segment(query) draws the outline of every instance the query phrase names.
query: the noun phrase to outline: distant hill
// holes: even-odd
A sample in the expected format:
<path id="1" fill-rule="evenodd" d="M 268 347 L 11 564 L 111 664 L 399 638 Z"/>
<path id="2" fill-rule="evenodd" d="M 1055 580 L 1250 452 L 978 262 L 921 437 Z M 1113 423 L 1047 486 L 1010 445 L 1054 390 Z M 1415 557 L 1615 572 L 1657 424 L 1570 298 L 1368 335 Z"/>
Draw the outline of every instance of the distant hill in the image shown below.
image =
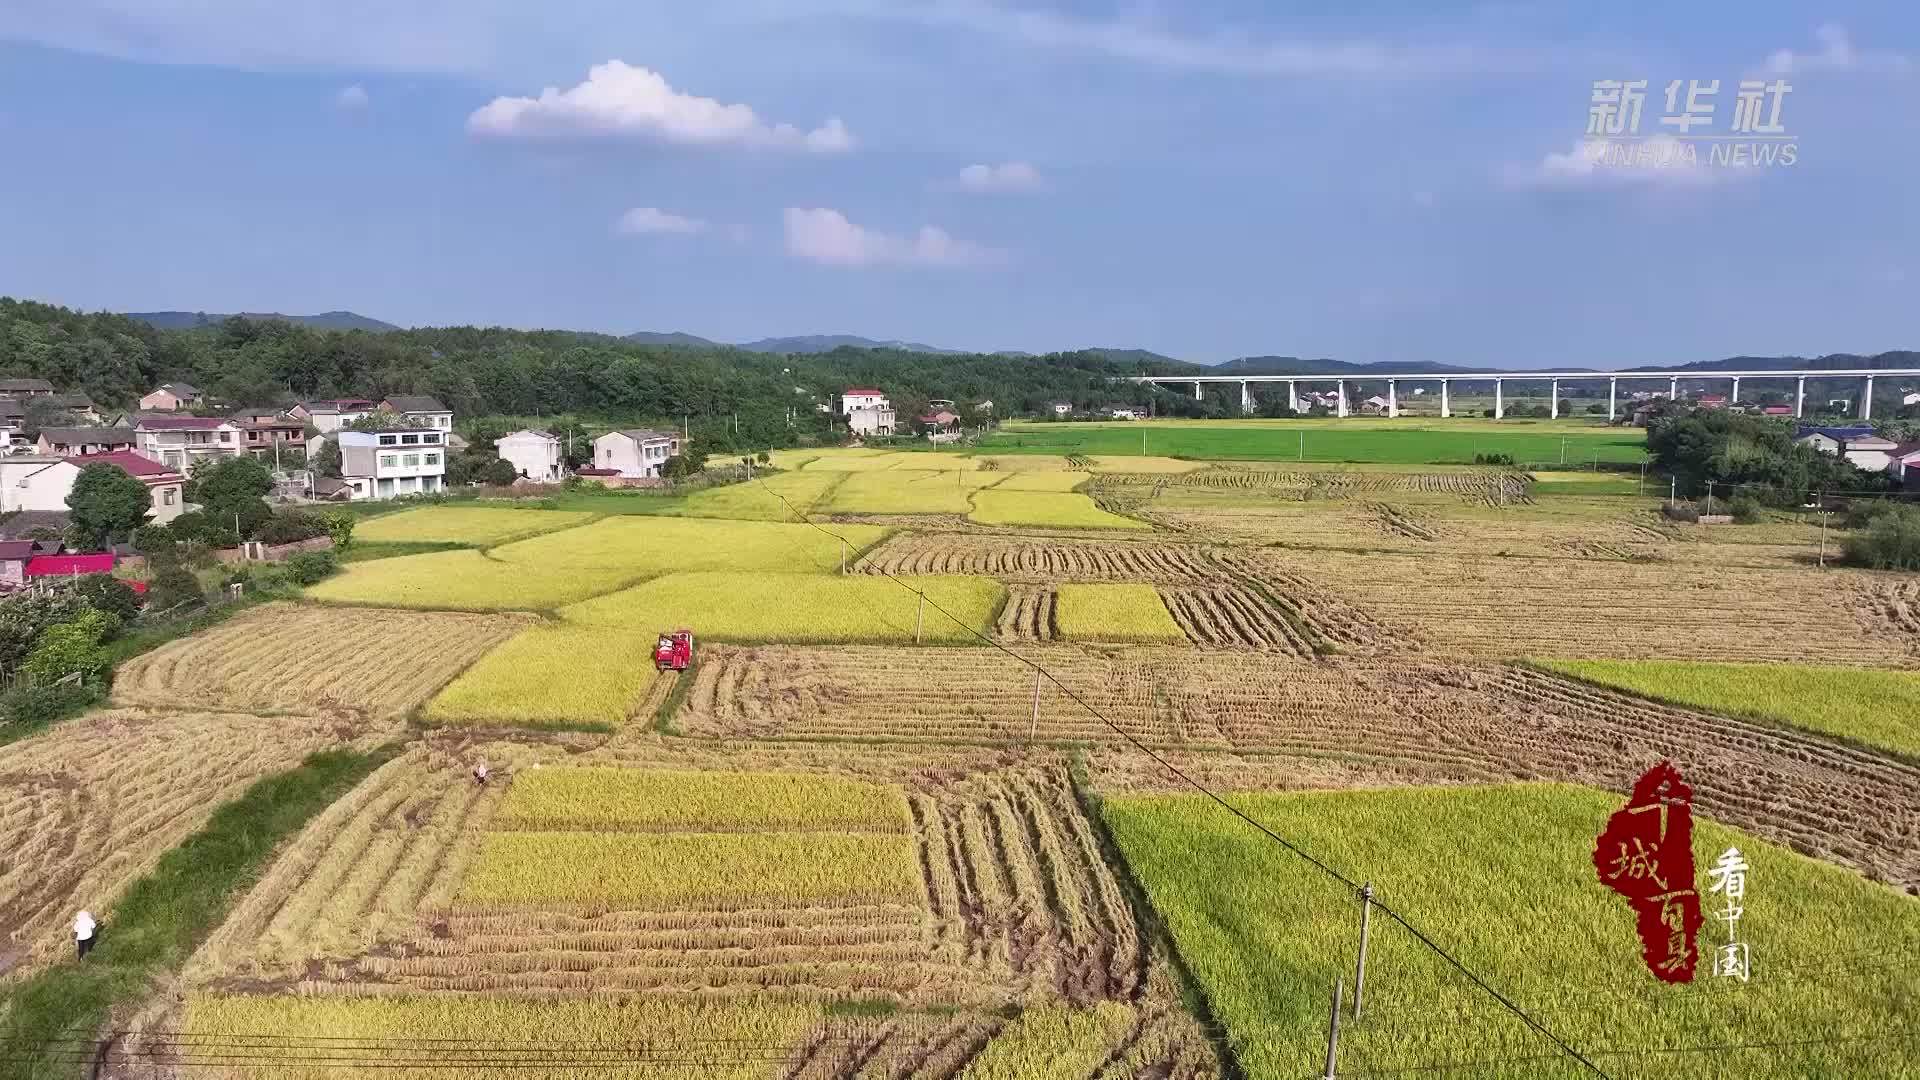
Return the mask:
<path id="1" fill-rule="evenodd" d="M 1129 348 L 1094 347 L 1083 351 L 1099 354 L 1109 359 L 1118 361 L 1151 365 L 1156 364 L 1179 365 L 1184 363 L 1174 358 L 1145 349 Z"/>
<path id="2" fill-rule="evenodd" d="M 363 330 L 377 333 L 398 330 L 399 326 L 348 311 L 333 311 L 312 315 L 289 315 L 278 313 L 251 313 L 219 314 L 179 311 L 162 311 L 142 313 L 127 313 L 128 317 L 146 322 L 157 329 L 175 330 L 217 325 L 233 317 L 262 321 L 277 320 L 330 330 Z"/>
<path id="3" fill-rule="evenodd" d="M 682 332 L 661 332 L 642 331 L 625 335 L 622 340 L 639 344 L 692 346 L 697 347 L 725 347 L 720 343 L 712 340 Z"/>
<path id="4" fill-rule="evenodd" d="M 1677 366 L 1677 370 L 1710 372 L 1728 370 L 1769 370 L 1794 368 L 1867 369 L 1920 367 L 1920 352 L 1902 350 L 1885 352 L 1869 356 L 1854 354 L 1830 354 L 1815 358 L 1791 357 L 1761 357 L 1743 356 L 1711 361 L 1697 361 Z M 1660 369 L 1659 364 L 1633 370 Z"/>
<path id="5" fill-rule="evenodd" d="M 829 352 L 841 346 L 867 349 L 889 349 L 936 354 L 954 354 L 961 351 L 912 342 L 895 340 L 880 341 L 853 335 L 804 335 L 800 336 L 770 338 L 739 344 L 738 348 L 749 351 L 786 354 L 809 354 Z"/>

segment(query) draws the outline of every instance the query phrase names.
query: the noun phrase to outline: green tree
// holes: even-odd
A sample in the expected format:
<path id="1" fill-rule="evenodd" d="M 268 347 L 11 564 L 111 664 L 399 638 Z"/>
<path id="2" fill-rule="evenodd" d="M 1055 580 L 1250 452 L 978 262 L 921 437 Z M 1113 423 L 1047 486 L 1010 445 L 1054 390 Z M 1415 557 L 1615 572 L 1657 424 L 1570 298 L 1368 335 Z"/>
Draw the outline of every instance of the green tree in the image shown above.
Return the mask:
<path id="1" fill-rule="evenodd" d="M 520 476 L 511 463 L 496 456 L 479 471 L 480 479 L 485 483 L 497 486 L 509 486 Z"/>
<path id="2" fill-rule="evenodd" d="M 110 662 L 101 645 L 119 631 L 120 621 L 116 616 L 89 608 L 69 620 L 49 626 L 40 633 L 22 666 L 22 671 L 41 683 L 49 682 L 77 673 L 88 681 L 100 678 Z"/>
<path id="3" fill-rule="evenodd" d="M 143 524 L 151 509 L 151 498 L 145 484 L 115 464 L 95 463 L 82 468 L 67 498 L 71 538 L 74 546 L 86 549 L 99 549 L 130 538 L 134 530 Z"/>
<path id="4" fill-rule="evenodd" d="M 221 528 L 233 528 L 240 539 L 247 539 L 271 518 L 272 511 L 263 498 L 273 490 L 272 472 L 264 463 L 248 454 L 222 459 L 198 473 L 197 500 L 211 519 Z"/>

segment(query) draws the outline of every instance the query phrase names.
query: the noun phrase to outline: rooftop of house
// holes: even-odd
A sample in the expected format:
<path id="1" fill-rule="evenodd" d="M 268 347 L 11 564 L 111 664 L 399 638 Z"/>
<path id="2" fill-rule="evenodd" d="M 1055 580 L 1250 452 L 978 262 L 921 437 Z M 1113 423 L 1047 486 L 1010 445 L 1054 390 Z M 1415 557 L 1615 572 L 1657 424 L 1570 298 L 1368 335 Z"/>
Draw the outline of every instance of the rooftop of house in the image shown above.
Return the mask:
<path id="1" fill-rule="evenodd" d="M 179 473 L 140 454 L 129 451 L 114 451 L 70 456 L 65 460 L 82 467 L 94 464 L 112 464 L 150 484 L 178 483 L 184 479 Z"/>
<path id="2" fill-rule="evenodd" d="M 842 396 L 885 396 L 883 391 L 876 388 L 864 387 L 849 387 L 843 391 Z"/>
<path id="3" fill-rule="evenodd" d="M 0 398 L 0 417 L 13 418 L 26 416 L 24 406 L 18 398 Z"/>
<path id="4" fill-rule="evenodd" d="M 8 378 L 0 380 L 0 392 L 33 392 L 50 393 L 53 389 L 52 384 L 46 380 L 31 378 Z"/>
<path id="5" fill-rule="evenodd" d="M 528 429 L 521 429 L 501 438 L 513 438 L 519 436 L 529 436 L 548 441 L 559 441 L 557 436 L 550 432 L 544 430 Z"/>
<path id="6" fill-rule="evenodd" d="M 621 434 L 638 443 L 672 440 L 679 438 L 677 433 L 665 432 L 649 429 L 618 429 L 607 434 Z"/>
<path id="7" fill-rule="evenodd" d="M 157 431 L 184 430 L 213 430 L 230 425 L 230 421 L 217 417 L 202 417 L 157 413 L 138 413 L 134 424 L 135 430 Z"/>
<path id="8" fill-rule="evenodd" d="M 403 413 L 435 413 L 452 412 L 435 397 L 428 395 L 394 395 L 386 398 L 383 403 L 393 411 Z"/>
<path id="9" fill-rule="evenodd" d="M 1853 439 L 1872 435 L 1875 429 L 1870 425 L 1834 425 L 1830 426 L 1814 425 L 1798 425 L 1794 432 L 1794 438 L 1798 439 L 1817 434 L 1838 440 L 1843 439 Z"/>
<path id="10" fill-rule="evenodd" d="M 343 445 L 352 444 L 378 445 L 376 437 L 386 435 L 411 435 L 426 436 L 436 441 L 442 433 L 434 429 L 402 426 L 394 426 L 367 430 L 353 430 L 343 429 L 335 434 Z M 365 442 L 373 438 L 374 442 Z"/>
<path id="11" fill-rule="evenodd" d="M 64 532 L 69 523 L 69 514 L 65 511 L 42 511 L 28 510 L 15 513 L 0 520 L 0 539 L 19 539 L 36 530 L 44 530 L 56 533 Z"/>
<path id="12" fill-rule="evenodd" d="M 28 559 L 36 554 L 36 542 L 31 540 L 0 540 L 0 561 L 20 561 Z"/>
<path id="13" fill-rule="evenodd" d="M 299 407 L 310 413 L 371 412 L 377 403 L 364 399 L 350 398 L 340 399 L 318 399 L 300 402 Z"/>
<path id="14" fill-rule="evenodd" d="M 74 427 L 45 427 L 40 430 L 41 437 L 50 444 L 76 445 L 81 444 L 130 445 L 134 442 L 132 431 L 127 428 L 78 426 Z"/>

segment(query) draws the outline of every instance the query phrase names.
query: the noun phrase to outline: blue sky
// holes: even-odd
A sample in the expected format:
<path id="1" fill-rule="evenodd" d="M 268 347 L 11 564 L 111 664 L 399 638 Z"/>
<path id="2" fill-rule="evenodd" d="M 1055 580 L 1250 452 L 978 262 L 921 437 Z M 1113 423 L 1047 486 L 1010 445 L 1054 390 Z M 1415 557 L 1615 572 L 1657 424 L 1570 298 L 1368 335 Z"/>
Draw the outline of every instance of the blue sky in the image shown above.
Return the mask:
<path id="1" fill-rule="evenodd" d="M 237 0 L 10 0 L 0 43 L 0 292 L 90 308 L 314 311 L 343 308 L 405 324 L 680 330 L 724 340 L 837 331 L 979 349 L 1131 345 L 1207 362 L 1255 353 L 1530 366 L 1672 363 L 1738 354 L 1810 354 L 1920 347 L 1914 301 L 1920 278 L 1920 11 L 1907 4 L 1752 2 L 1687 6 L 1542 3 L 1308 5 L 1237 2 L 1019 4 L 980 0 L 716 0 L 672 6 L 620 0 L 345 0 L 303 5 Z M 1642 134 L 1657 130 L 1669 80 L 1721 80 L 1715 124 L 1724 131 L 1740 79 L 1788 80 L 1782 119 L 1799 152 L 1793 168 L 1582 168 L 1576 163 L 1595 79 L 1648 79 Z"/>

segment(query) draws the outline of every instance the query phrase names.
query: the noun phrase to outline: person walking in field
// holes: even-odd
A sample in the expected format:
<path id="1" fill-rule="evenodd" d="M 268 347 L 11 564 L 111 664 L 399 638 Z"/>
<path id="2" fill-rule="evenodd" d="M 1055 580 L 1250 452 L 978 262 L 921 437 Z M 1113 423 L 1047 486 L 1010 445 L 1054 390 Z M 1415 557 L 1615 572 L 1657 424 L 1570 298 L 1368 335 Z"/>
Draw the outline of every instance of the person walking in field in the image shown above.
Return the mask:
<path id="1" fill-rule="evenodd" d="M 477 783 L 481 786 L 485 786 L 488 782 L 489 770 L 486 762 L 482 760 L 473 768 L 473 775 Z"/>
<path id="2" fill-rule="evenodd" d="M 83 910 L 76 916 L 73 927 L 78 959 L 83 959 L 87 956 L 94 944 L 96 927 L 96 923 L 90 912 Z"/>

